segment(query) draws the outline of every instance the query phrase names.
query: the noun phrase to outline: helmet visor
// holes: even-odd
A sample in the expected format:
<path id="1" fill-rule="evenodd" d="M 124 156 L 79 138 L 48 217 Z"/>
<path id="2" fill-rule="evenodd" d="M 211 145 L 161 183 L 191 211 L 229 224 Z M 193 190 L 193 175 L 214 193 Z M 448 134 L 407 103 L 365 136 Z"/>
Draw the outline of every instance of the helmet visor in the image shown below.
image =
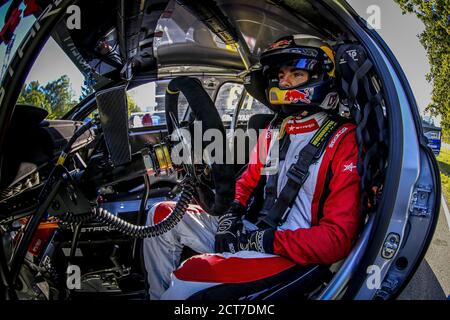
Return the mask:
<path id="1" fill-rule="evenodd" d="M 306 59 L 302 58 L 300 59 L 296 59 L 280 62 L 282 63 L 275 63 L 268 65 L 263 66 L 263 74 L 267 79 L 272 80 L 279 80 L 281 70 L 289 70 L 292 72 L 295 70 L 302 70 L 307 71 L 309 76 L 308 80 L 312 78 L 318 72 L 319 66 L 319 61 L 315 59 Z"/>
<path id="2" fill-rule="evenodd" d="M 280 65 L 280 67 L 284 66 L 293 67 L 298 69 L 305 70 L 311 72 L 317 70 L 318 60 L 314 59 L 307 59 L 301 58 L 303 59 L 299 59 L 291 60 L 286 62 L 282 65 Z"/>

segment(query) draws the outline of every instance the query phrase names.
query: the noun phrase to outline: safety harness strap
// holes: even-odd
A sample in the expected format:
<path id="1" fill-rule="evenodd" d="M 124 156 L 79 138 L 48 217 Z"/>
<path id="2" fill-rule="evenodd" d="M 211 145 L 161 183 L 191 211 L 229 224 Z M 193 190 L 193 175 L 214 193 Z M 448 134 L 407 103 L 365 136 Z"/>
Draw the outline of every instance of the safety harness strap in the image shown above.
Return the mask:
<path id="1" fill-rule="evenodd" d="M 368 57 L 367 53 L 361 45 L 343 40 L 336 48 L 335 59 L 337 63 L 336 70 L 336 80 L 341 101 L 344 101 L 356 123 L 356 139 L 358 146 L 358 172 L 361 178 L 361 213 L 367 213 L 376 210 L 379 194 L 377 190 L 382 189 L 384 178 L 386 173 L 389 138 L 387 125 L 385 104 L 382 89 L 373 64 Z"/>
<path id="2" fill-rule="evenodd" d="M 270 188 L 275 190 L 269 190 L 269 194 L 265 201 L 260 217 L 257 223 L 258 227 L 264 224 L 270 227 L 275 228 L 283 224 L 286 220 L 291 207 L 300 189 L 308 178 L 310 165 L 316 160 L 320 158 L 328 141 L 339 126 L 339 121 L 327 117 L 324 123 L 314 135 L 310 141 L 300 152 L 296 163 L 292 164 L 286 174 L 288 178 L 285 185 L 276 199 L 276 190 L 277 179 L 272 179 Z"/>
<path id="3" fill-rule="evenodd" d="M 262 208 L 262 212 L 269 212 L 273 204 L 277 198 L 277 184 L 279 173 L 277 170 L 276 174 L 268 175 L 265 188 L 265 200 Z M 280 143 L 279 162 L 284 161 L 288 150 L 290 145 L 289 135 L 285 134 L 281 140 Z"/>

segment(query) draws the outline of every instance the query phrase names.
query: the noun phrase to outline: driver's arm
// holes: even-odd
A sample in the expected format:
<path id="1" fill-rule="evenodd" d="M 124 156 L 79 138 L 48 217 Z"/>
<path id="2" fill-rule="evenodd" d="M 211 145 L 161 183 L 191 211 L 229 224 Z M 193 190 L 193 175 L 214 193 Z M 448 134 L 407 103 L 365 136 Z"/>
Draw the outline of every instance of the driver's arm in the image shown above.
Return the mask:
<path id="1" fill-rule="evenodd" d="M 257 185 L 261 177 L 261 171 L 264 166 L 268 152 L 268 148 L 270 144 L 272 134 L 271 133 L 267 127 L 260 135 L 257 142 L 250 155 L 248 166 L 236 183 L 235 199 L 246 208 L 248 201 Z"/>

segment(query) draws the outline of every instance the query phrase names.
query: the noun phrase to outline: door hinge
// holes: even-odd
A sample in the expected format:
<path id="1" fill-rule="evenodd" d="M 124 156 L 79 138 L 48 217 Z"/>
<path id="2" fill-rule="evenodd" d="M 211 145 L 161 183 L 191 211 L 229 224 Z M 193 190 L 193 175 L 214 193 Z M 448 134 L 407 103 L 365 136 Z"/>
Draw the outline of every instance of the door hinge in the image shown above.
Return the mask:
<path id="1" fill-rule="evenodd" d="M 428 218 L 431 214 L 431 210 L 429 207 L 429 198 L 433 188 L 429 185 L 419 185 L 416 189 L 415 187 L 413 194 L 409 210 L 410 211 L 410 215 L 420 217 L 424 217 Z"/>

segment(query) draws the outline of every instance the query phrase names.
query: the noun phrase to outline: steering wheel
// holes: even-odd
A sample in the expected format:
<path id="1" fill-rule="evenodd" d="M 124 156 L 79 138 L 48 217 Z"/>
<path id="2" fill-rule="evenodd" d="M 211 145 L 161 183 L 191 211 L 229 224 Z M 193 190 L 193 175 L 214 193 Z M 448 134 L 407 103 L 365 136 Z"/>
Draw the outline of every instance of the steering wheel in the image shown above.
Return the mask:
<path id="1" fill-rule="evenodd" d="M 195 159 L 194 158 L 193 151 L 191 147 L 190 138 L 186 136 L 186 127 L 182 127 L 179 123 L 178 118 L 171 110 L 166 116 L 167 122 L 166 126 L 168 127 L 170 122 L 173 127 L 173 132 L 169 133 L 171 136 L 175 135 L 180 144 L 181 148 L 183 151 L 183 156 L 186 158 L 182 160 L 182 164 L 187 174 L 192 178 L 193 178 L 196 183 L 201 183 L 200 177 L 197 175 L 196 168 L 194 164 Z M 191 134 L 191 131 L 188 133 Z"/>
<path id="2" fill-rule="evenodd" d="M 180 140 L 181 146 L 188 154 L 184 158 L 188 160 L 183 162 L 183 166 L 187 174 L 193 179 L 198 196 L 196 199 L 205 211 L 213 215 L 221 215 L 227 210 L 234 198 L 235 185 L 234 172 L 234 168 L 232 164 L 226 164 L 226 160 L 231 158 L 229 148 L 226 142 L 226 135 L 224 127 L 216 107 L 207 92 L 206 92 L 198 79 L 185 76 L 181 76 L 171 80 L 166 91 L 165 102 L 166 124 L 169 135 L 176 134 Z M 222 153 L 223 157 L 219 163 L 209 163 L 214 185 L 213 187 L 205 183 L 197 173 L 198 171 L 194 162 L 193 149 L 193 142 L 184 135 L 189 128 L 181 128 L 178 118 L 178 100 L 180 91 L 186 97 L 192 112 L 192 119 L 196 121 L 201 121 L 202 125 L 202 136 L 205 131 L 209 129 L 216 129 L 221 133 L 223 138 Z M 202 140 L 202 154 L 205 147 L 206 143 Z"/>

